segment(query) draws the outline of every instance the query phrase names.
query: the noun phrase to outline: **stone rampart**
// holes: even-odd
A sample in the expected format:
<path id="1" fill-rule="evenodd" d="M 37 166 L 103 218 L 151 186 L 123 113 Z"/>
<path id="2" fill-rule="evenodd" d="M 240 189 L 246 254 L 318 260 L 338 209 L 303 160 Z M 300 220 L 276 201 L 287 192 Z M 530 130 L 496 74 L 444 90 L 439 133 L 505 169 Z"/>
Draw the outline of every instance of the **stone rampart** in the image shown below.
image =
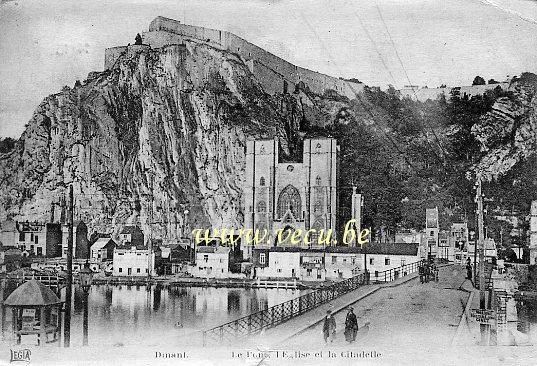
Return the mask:
<path id="1" fill-rule="evenodd" d="M 267 93 L 272 94 L 283 91 L 283 80 L 287 82 L 289 91 L 293 91 L 295 85 L 302 81 L 315 93 L 322 94 L 328 89 L 332 89 L 350 98 L 355 98 L 355 93 L 363 91 L 363 84 L 346 81 L 297 66 L 229 32 L 183 24 L 178 21 L 162 17 L 157 17 L 150 23 L 149 31 L 143 33 L 143 43 L 158 48 L 173 44 L 181 44 L 186 39 L 207 44 L 213 47 L 233 52 L 240 56 L 263 87 Z M 105 68 L 109 68 L 121 54 L 124 50 L 120 52 L 121 47 L 110 48 L 105 51 Z"/>
<path id="2" fill-rule="evenodd" d="M 499 87 L 504 91 L 508 89 L 510 83 L 504 82 L 496 84 L 476 85 L 457 87 L 433 88 L 406 88 L 399 90 L 401 97 L 408 97 L 412 99 L 420 101 L 435 100 L 439 98 L 443 94 L 448 101 L 450 99 L 452 90 L 456 88 L 459 92 L 460 96 L 464 96 L 466 94 L 467 96 L 480 95 L 484 94 L 486 91 L 496 89 L 494 88 Z"/>

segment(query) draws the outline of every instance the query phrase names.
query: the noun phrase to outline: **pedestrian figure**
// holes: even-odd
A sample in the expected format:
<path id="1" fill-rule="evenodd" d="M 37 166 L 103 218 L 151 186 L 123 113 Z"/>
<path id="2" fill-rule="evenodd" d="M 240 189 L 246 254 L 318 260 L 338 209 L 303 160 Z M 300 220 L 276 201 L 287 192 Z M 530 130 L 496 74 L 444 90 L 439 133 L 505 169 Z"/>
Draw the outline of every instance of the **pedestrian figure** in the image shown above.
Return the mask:
<path id="1" fill-rule="evenodd" d="M 467 265 L 466 264 L 467 275 L 467 279 L 472 280 L 472 267 L 470 258 L 468 258 Z"/>
<path id="2" fill-rule="evenodd" d="M 336 330 L 336 324 L 335 320 L 331 314 L 331 310 L 328 310 L 326 315 L 324 319 L 323 330 L 323 334 L 325 342 L 325 343 L 332 342 L 334 338 Z"/>
<path id="3" fill-rule="evenodd" d="M 353 307 L 349 307 L 345 323 L 345 330 L 344 332 L 346 341 L 350 343 L 354 342 L 356 339 L 356 335 L 358 331 L 358 325 L 356 316 L 353 311 Z"/>
<path id="4" fill-rule="evenodd" d="M 424 268 L 423 264 L 420 264 L 419 267 L 419 273 L 420 283 L 423 284 L 424 282 Z"/>

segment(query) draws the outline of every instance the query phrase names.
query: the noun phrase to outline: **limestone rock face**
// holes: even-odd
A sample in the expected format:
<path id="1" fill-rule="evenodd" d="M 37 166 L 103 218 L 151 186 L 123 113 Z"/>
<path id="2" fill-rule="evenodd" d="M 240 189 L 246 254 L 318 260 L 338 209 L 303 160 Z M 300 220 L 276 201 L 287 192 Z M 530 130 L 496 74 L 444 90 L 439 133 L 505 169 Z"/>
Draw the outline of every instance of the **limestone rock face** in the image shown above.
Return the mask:
<path id="1" fill-rule="evenodd" d="M 264 92 L 242 60 L 236 55 L 201 44 L 188 42 L 158 49 L 139 47 L 123 54 L 109 71 L 90 73 L 87 80 L 48 97 L 38 107 L 13 151 L 0 156 L 0 219 L 35 220 L 49 220 L 52 204 L 61 202 L 69 185 L 73 183 L 75 199 L 75 218 L 85 221 L 90 231 L 110 232 L 130 223 L 140 224 L 146 233 L 155 238 L 172 239 L 186 235 L 195 228 L 226 227 L 241 227 L 243 219 L 241 194 L 245 167 L 245 142 L 247 138 L 271 138 L 278 135 L 282 140 L 284 152 L 291 153 L 302 123 L 315 117 L 321 125 L 328 123 L 332 116 L 325 111 L 334 109 L 326 104 L 316 107 L 320 103 L 305 92 L 270 96 Z M 55 219 L 59 220 L 60 206 L 55 204 Z"/>
<path id="2" fill-rule="evenodd" d="M 479 124 L 473 125 L 472 132 L 480 143 L 484 156 L 475 168 L 476 171 L 481 172 L 486 179 L 493 179 L 507 172 L 517 163 L 535 154 L 537 146 L 537 82 L 517 80 L 511 83 L 509 89 L 510 93 L 509 97 L 503 97 L 496 100 L 490 112 L 483 116 Z"/>

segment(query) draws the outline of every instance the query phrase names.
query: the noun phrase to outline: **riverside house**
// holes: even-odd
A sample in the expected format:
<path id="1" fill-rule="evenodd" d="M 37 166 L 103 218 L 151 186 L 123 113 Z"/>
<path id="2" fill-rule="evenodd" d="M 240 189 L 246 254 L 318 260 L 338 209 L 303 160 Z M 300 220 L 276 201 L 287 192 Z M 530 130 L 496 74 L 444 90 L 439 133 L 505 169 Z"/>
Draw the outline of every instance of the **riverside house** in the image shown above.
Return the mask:
<path id="1" fill-rule="evenodd" d="M 230 260 L 230 248 L 221 246 L 199 246 L 196 250 L 196 264 L 191 268 L 191 273 L 194 277 L 207 278 L 225 278 L 229 277 L 230 271 L 229 272 Z"/>
<path id="2" fill-rule="evenodd" d="M 113 260 L 113 276 L 141 276 L 156 275 L 155 265 L 157 257 L 160 257 L 160 248 L 150 251 L 146 246 L 140 245 L 136 246 L 129 243 L 117 247 L 114 249 Z"/>

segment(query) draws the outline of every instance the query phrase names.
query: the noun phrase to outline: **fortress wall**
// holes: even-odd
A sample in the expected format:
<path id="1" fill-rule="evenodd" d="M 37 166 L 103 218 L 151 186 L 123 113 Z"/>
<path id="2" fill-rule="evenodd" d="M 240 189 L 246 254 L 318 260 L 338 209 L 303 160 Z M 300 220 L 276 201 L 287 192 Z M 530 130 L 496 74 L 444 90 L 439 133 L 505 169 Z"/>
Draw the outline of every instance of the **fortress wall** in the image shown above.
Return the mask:
<path id="1" fill-rule="evenodd" d="M 287 81 L 288 85 L 288 92 L 293 93 L 296 84 L 291 81 L 284 78 L 283 75 L 277 73 L 272 69 L 267 67 L 263 64 L 256 61 L 252 60 L 253 65 L 253 69 L 252 73 L 254 74 L 257 81 L 261 84 L 263 88 L 267 93 L 272 95 L 276 93 L 283 93 L 284 81 Z"/>
<path id="2" fill-rule="evenodd" d="M 249 66 L 252 72 L 260 81 L 267 91 L 276 91 L 281 92 L 283 88 L 283 80 L 287 81 L 289 86 L 288 90 L 292 91 L 295 85 L 302 81 L 314 92 L 322 95 L 326 89 L 332 89 L 350 98 L 355 98 L 355 92 L 363 91 L 363 84 L 347 82 L 336 78 L 294 65 L 287 61 L 229 32 L 182 24 L 175 20 L 157 16 L 151 23 L 149 27 L 149 32 L 145 32 L 143 37 L 144 43 L 150 44 L 155 47 L 162 47 L 168 44 L 175 44 L 182 43 L 185 38 L 206 43 L 214 47 L 238 54 Z M 282 86 L 270 84 L 275 81 L 270 81 L 271 74 L 282 80 Z M 249 60 L 255 60 L 255 63 L 248 64 Z"/>
<path id="3" fill-rule="evenodd" d="M 422 88 L 418 89 L 406 88 L 400 90 L 401 97 L 408 97 L 412 99 L 422 101 L 439 99 L 438 98 L 443 94 L 447 100 L 451 97 L 451 92 L 454 87 L 448 87 L 444 88 Z M 499 86 L 504 91 L 508 89 L 510 83 L 504 82 L 496 84 L 476 85 L 458 87 L 461 97 L 465 94 L 469 96 L 484 94 L 487 90 L 492 90 Z"/>
<path id="4" fill-rule="evenodd" d="M 184 43 L 183 36 L 165 31 L 151 31 L 147 32 L 142 32 L 142 39 L 144 44 L 148 44 L 155 48 L 161 48 L 167 45 L 176 44 L 180 44 Z"/>

